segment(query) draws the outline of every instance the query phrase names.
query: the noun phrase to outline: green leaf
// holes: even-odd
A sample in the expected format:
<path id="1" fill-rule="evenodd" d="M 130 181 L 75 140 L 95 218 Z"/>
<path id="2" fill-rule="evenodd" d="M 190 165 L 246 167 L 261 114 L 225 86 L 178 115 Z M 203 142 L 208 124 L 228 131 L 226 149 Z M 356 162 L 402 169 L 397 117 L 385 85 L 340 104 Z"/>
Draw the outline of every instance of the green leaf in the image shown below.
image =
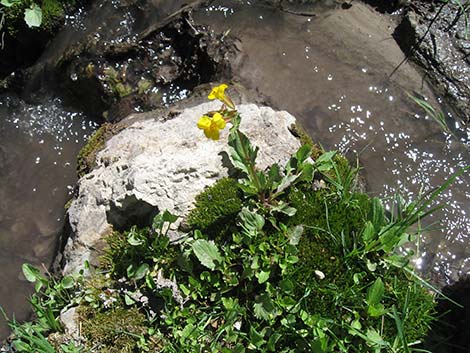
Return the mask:
<path id="1" fill-rule="evenodd" d="M 381 336 L 376 330 L 372 328 L 368 328 L 367 331 L 366 336 L 368 341 L 367 343 L 371 346 L 378 346 L 383 347 L 381 346 L 386 346 L 386 343 Z"/>
<path id="2" fill-rule="evenodd" d="M 288 279 L 283 279 L 285 280 L 280 281 L 279 285 L 281 288 L 285 293 L 289 293 L 293 291 L 294 289 L 294 285 L 292 281 Z"/>
<path id="3" fill-rule="evenodd" d="M 368 314 L 372 317 L 378 317 L 383 315 L 386 314 L 387 310 L 386 312 L 384 305 L 379 303 L 380 304 L 370 305 L 368 307 Z"/>
<path id="4" fill-rule="evenodd" d="M 138 246 L 144 244 L 144 240 L 141 236 L 137 231 L 136 227 L 132 227 L 128 234 L 127 238 L 127 242 L 131 245 L 134 246 Z"/>
<path id="5" fill-rule="evenodd" d="M 148 288 L 153 289 L 157 288 L 156 287 L 156 284 L 153 278 L 150 273 L 147 273 L 145 277 L 145 281 Z M 185 295 L 187 295 L 186 292 Z"/>
<path id="6" fill-rule="evenodd" d="M 359 284 L 362 280 L 362 279 L 366 277 L 366 273 L 365 272 L 361 272 L 359 273 L 354 273 L 353 278 L 353 280 L 355 284 Z"/>
<path id="7" fill-rule="evenodd" d="M 299 181 L 312 181 L 314 173 L 314 167 L 312 164 L 308 163 L 303 166 L 302 171 L 300 176 Z"/>
<path id="8" fill-rule="evenodd" d="M 42 12 L 41 7 L 36 4 L 32 3 L 31 8 L 25 10 L 24 15 L 24 19 L 29 28 L 35 27 L 39 27 L 41 25 L 42 21 Z"/>
<path id="9" fill-rule="evenodd" d="M 277 205 L 272 206 L 271 210 L 285 214 L 290 217 L 292 217 L 298 211 L 294 208 L 289 206 L 289 204 L 285 202 L 281 201 L 279 201 Z"/>
<path id="10" fill-rule="evenodd" d="M 234 166 L 242 171 L 251 178 L 250 171 L 255 166 L 255 162 L 257 155 L 258 151 L 258 147 L 253 148 L 247 136 L 238 130 L 231 130 L 228 143 L 229 145 L 229 153 L 233 162 Z"/>
<path id="11" fill-rule="evenodd" d="M 14 5 L 14 4 L 19 2 L 21 0 L 1 0 L 0 3 L 1 4 L 5 6 L 6 7 L 10 7 Z"/>
<path id="12" fill-rule="evenodd" d="M 377 263 L 375 263 L 371 262 L 368 258 L 366 261 L 366 265 L 369 271 L 374 272 L 377 268 Z"/>
<path id="13" fill-rule="evenodd" d="M 264 294 L 256 298 L 256 302 L 254 305 L 254 312 L 256 318 L 268 321 L 276 317 L 278 314 L 273 303 L 271 299 L 267 294 Z"/>
<path id="14" fill-rule="evenodd" d="M 216 269 L 215 268 L 215 261 L 221 263 L 223 260 L 216 246 L 213 241 L 209 241 L 202 239 L 197 239 L 192 245 L 192 249 L 194 253 L 202 265 L 212 270 Z"/>
<path id="15" fill-rule="evenodd" d="M 25 277 L 28 281 L 33 283 L 37 281 L 38 279 L 42 279 L 42 275 L 40 273 L 39 269 L 38 269 L 33 266 L 29 264 L 23 264 L 22 266 L 22 270 Z"/>
<path id="16" fill-rule="evenodd" d="M 139 266 L 135 272 L 134 277 L 135 280 L 137 280 L 141 279 L 146 276 L 146 275 L 149 271 L 149 265 L 145 263 Z"/>
<path id="17" fill-rule="evenodd" d="M 287 236 L 289 240 L 289 244 L 294 245 L 298 245 L 300 241 L 300 239 L 304 231 L 304 227 L 301 225 L 297 225 L 297 226 L 289 228 L 287 235 Z"/>
<path id="18" fill-rule="evenodd" d="M 387 258 L 387 262 L 392 265 L 396 267 L 401 268 L 405 267 L 409 262 L 409 260 L 405 257 L 395 254 L 393 254 Z"/>
<path id="19" fill-rule="evenodd" d="M 13 344 L 14 344 L 15 349 L 19 352 L 33 352 L 33 348 L 28 344 L 18 339 L 19 340 L 14 340 Z"/>
<path id="20" fill-rule="evenodd" d="M 382 203 L 382 202 L 379 198 L 375 197 L 372 200 L 372 212 L 371 219 L 372 223 L 375 228 L 376 231 L 379 231 L 385 223 L 385 218 L 384 209 Z"/>
<path id="21" fill-rule="evenodd" d="M 318 171 L 323 172 L 328 171 L 332 169 L 334 164 L 333 159 L 337 152 L 335 151 L 330 151 L 322 154 L 315 162 L 315 167 Z"/>
<path id="22" fill-rule="evenodd" d="M 357 333 L 355 332 L 360 331 L 361 331 L 362 327 L 361 323 L 360 322 L 358 318 L 351 323 L 351 328 L 347 331 L 352 335 L 356 335 Z"/>
<path id="23" fill-rule="evenodd" d="M 317 164 L 325 162 L 330 162 L 332 159 L 337 153 L 337 151 L 327 151 L 329 152 L 325 152 L 319 156 L 315 162 Z"/>
<path id="24" fill-rule="evenodd" d="M 376 233 L 376 229 L 373 224 L 372 222 L 368 221 L 367 222 L 365 225 L 365 227 L 362 233 L 362 237 L 364 244 L 368 244 L 372 241 L 374 240 Z"/>
<path id="25" fill-rule="evenodd" d="M 72 276 L 66 276 L 62 278 L 61 282 L 61 286 L 65 289 L 69 289 L 74 287 L 75 282 Z"/>
<path id="26" fill-rule="evenodd" d="M 265 282 L 269 279 L 270 275 L 270 271 L 261 271 L 257 273 L 256 274 L 257 279 L 258 277 L 258 282 L 261 284 Z"/>
<path id="27" fill-rule="evenodd" d="M 266 343 L 264 339 L 264 334 L 257 331 L 256 330 L 253 326 L 250 326 L 249 335 L 249 342 L 250 342 L 248 347 L 249 349 L 258 348 L 262 348 L 260 347 Z"/>
<path id="28" fill-rule="evenodd" d="M 249 209 L 245 207 L 240 211 L 239 216 L 241 221 L 240 225 L 244 230 L 246 235 L 252 237 L 257 235 L 261 231 L 265 224 L 264 217 L 258 214 L 254 211 L 249 210 Z"/>
<path id="29" fill-rule="evenodd" d="M 278 164 L 275 163 L 269 167 L 268 174 L 268 179 L 271 184 L 276 183 L 280 181 L 282 177 L 280 172 L 280 168 Z"/>
<path id="30" fill-rule="evenodd" d="M 283 336 L 279 333 L 277 332 L 273 332 L 275 333 L 271 334 L 268 340 L 267 346 L 267 350 L 270 351 L 275 352 L 277 351 L 276 346 L 277 341 Z"/>
<path id="31" fill-rule="evenodd" d="M 286 262 L 292 264 L 294 264 L 298 262 L 299 261 L 299 257 L 298 256 L 290 255 L 286 257 Z"/>
<path id="32" fill-rule="evenodd" d="M 380 303 L 381 300 L 384 294 L 384 286 L 383 282 L 381 278 L 377 278 L 373 285 L 368 289 L 367 298 L 367 302 L 369 306 L 373 306 Z"/>
<path id="33" fill-rule="evenodd" d="M 162 219 L 164 222 L 173 223 L 177 221 L 179 217 L 175 215 L 174 215 L 167 210 L 165 210 L 163 214 Z"/>
<path id="34" fill-rule="evenodd" d="M 276 190 L 276 194 L 277 192 L 278 194 L 282 192 L 294 183 L 300 176 L 299 174 L 294 174 L 296 175 L 287 175 L 284 177 L 282 179 L 279 185 Z"/>
<path id="35" fill-rule="evenodd" d="M 124 297 L 125 304 L 129 306 L 130 306 L 136 303 L 134 299 L 132 298 L 126 293 Z"/>
<path id="36" fill-rule="evenodd" d="M 312 149 L 313 148 L 309 145 L 302 145 L 295 154 L 295 156 L 299 163 L 303 163 L 306 159 L 310 157 Z"/>

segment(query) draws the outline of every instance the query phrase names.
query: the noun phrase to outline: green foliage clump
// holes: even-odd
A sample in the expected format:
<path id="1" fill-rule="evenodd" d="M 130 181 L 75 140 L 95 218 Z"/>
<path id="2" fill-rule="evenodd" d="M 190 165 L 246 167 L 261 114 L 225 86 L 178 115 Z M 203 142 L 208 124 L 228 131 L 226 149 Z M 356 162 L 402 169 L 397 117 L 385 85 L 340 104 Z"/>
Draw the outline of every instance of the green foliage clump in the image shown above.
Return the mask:
<path id="1" fill-rule="evenodd" d="M 0 9 L 5 15 L 6 29 L 9 34 L 14 35 L 17 33 L 18 29 L 26 24 L 29 28 L 41 27 L 47 30 L 52 30 L 55 24 L 64 14 L 64 8 L 75 4 L 76 0 L 2 0 Z"/>
<path id="2" fill-rule="evenodd" d="M 188 217 L 189 232 L 176 234 L 172 225 L 179 218 L 166 211 L 157 215 L 150 226 L 142 228 L 132 227 L 127 231 L 113 233 L 108 239 L 109 246 L 102 263 L 105 279 L 82 289 L 79 311 L 83 322 L 82 329 L 89 348 L 96 347 L 102 352 L 132 352 L 155 351 L 166 353 L 220 352 L 225 353 L 278 352 L 287 353 L 314 352 L 405 353 L 423 351 L 416 347 L 424 337 L 433 318 L 434 299 L 409 265 L 410 253 L 397 252 L 403 244 L 412 240 L 409 227 L 431 212 L 429 204 L 456 176 L 426 198 L 404 205 L 399 197 L 387 215 L 381 200 L 357 192 L 357 168 L 350 167 L 345 158 L 334 152 L 320 152 L 312 163 L 312 146 L 308 144 L 299 148 L 284 166 L 274 164 L 262 172 L 255 163 L 258 150 L 239 129 L 241 118 L 221 85 L 214 91 L 225 104 L 218 112 L 229 119 L 232 125 L 228 141 L 230 157 L 239 174 L 239 180 L 225 178 L 203 191 L 196 199 L 195 208 Z M 104 141 L 103 132 L 99 132 L 83 155 L 89 155 Z M 31 271 L 30 278 L 36 278 L 37 272 Z M 40 301 L 41 308 L 48 303 Z M 168 236 L 171 228 L 172 241 Z"/>
<path id="3" fill-rule="evenodd" d="M 188 216 L 187 222 L 192 228 L 201 230 L 217 237 L 225 233 L 229 228 L 235 224 L 235 220 L 242 207 L 242 194 L 235 179 L 227 178 L 222 178 L 213 185 L 209 187 L 196 197 L 195 207 Z"/>

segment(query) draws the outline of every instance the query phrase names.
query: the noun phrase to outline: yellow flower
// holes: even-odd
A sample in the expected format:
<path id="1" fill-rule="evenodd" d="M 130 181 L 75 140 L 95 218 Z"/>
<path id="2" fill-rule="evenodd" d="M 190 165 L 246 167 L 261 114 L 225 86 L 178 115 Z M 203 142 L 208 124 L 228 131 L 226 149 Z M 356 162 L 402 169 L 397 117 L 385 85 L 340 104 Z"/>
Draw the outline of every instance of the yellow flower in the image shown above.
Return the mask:
<path id="1" fill-rule="evenodd" d="M 225 84 L 221 84 L 221 85 L 214 87 L 208 96 L 208 99 L 212 100 L 217 99 L 223 102 L 226 100 L 225 91 L 228 87 L 229 86 Z"/>
<path id="2" fill-rule="evenodd" d="M 212 118 L 204 115 L 199 120 L 197 124 L 198 128 L 203 130 L 206 137 L 214 140 L 218 140 L 220 136 L 219 130 L 224 129 L 226 125 L 225 121 L 220 113 L 215 113 Z"/>

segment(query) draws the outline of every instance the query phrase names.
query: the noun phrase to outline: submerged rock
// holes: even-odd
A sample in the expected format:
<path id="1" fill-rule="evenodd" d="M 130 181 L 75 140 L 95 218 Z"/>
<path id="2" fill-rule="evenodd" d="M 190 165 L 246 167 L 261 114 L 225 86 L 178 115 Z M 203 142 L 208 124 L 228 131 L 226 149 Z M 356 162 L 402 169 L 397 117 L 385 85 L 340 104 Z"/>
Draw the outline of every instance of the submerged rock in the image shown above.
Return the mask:
<path id="1" fill-rule="evenodd" d="M 170 115 L 158 111 L 142 114 L 131 115 L 123 121 L 129 126 L 111 138 L 97 155 L 95 168 L 79 180 L 78 187 L 79 191 L 68 211 L 70 234 L 63 255 L 64 273 L 71 273 L 81 268 L 86 260 L 94 263 L 104 244 L 104 236 L 114 229 L 123 229 L 133 224 L 146 225 L 157 212 L 167 210 L 181 217 L 185 216 L 192 207 L 195 196 L 208 186 L 231 172 L 231 165 L 227 153 L 228 130 L 223 131 L 219 141 L 208 140 L 195 124 L 200 116 L 209 111 L 220 108 L 220 103 L 211 101 Z M 260 150 L 257 161 L 260 168 L 265 168 L 275 162 L 285 163 L 300 145 L 299 140 L 290 132 L 290 128 L 295 122 L 295 118 L 286 112 L 277 112 L 267 107 L 261 107 L 254 104 L 244 104 L 237 107 L 243 118 L 241 129 Z"/>
<path id="2" fill-rule="evenodd" d="M 100 121 L 116 122 L 133 113 L 151 110 L 185 98 L 195 86 L 231 76 L 232 64 L 238 56 L 237 41 L 226 33 L 214 33 L 208 27 L 196 24 L 192 18 L 192 9 L 202 5 L 204 1 L 195 1 L 188 5 L 183 1 L 151 1 L 129 0 L 120 2 L 96 1 L 70 18 L 64 27 L 50 42 L 38 60 L 30 67 L 13 73 L 0 83 L 0 90 L 14 90 L 29 100 L 40 96 L 46 92 L 52 92 L 63 100 L 65 104 L 75 107 Z"/>
<path id="3" fill-rule="evenodd" d="M 466 15 L 457 3 L 450 2 L 414 1 L 405 9 L 401 22 L 395 30 L 394 36 L 404 52 L 409 55 L 421 66 L 426 70 L 426 76 L 440 96 L 444 98 L 462 121 L 470 122 L 470 35 Z"/>

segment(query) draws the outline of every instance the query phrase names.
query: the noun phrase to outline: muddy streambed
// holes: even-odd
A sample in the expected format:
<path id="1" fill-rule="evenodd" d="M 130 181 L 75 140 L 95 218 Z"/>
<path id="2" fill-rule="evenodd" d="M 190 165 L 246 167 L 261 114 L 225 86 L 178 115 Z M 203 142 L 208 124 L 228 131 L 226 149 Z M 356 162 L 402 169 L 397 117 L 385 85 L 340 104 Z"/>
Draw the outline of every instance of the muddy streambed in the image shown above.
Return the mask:
<path id="1" fill-rule="evenodd" d="M 339 149 L 353 160 L 358 156 L 365 177 L 368 191 L 371 195 L 388 198 L 398 191 L 408 200 L 414 199 L 420 194 L 441 185 L 452 174 L 462 167 L 470 164 L 470 131 L 454 120 L 449 118 L 450 127 L 457 137 L 445 134 L 435 121 L 428 117 L 410 101 L 406 92 L 423 94 L 439 107 L 439 97 L 435 97 L 417 69 L 406 63 L 390 80 L 388 76 L 403 58 L 403 54 L 391 36 L 394 26 L 391 18 L 377 13 L 361 3 L 354 2 L 352 7 L 325 6 L 325 2 L 308 11 L 317 15 L 307 16 L 303 8 L 287 13 L 260 6 L 246 6 L 220 1 L 194 14 L 195 20 L 211 26 L 215 31 L 227 31 L 240 38 L 240 47 L 245 56 L 237 73 L 237 79 L 244 85 L 265 95 L 272 106 L 289 111 L 298 118 L 312 137 L 327 149 Z M 433 224 L 434 230 L 425 232 L 418 245 L 415 265 L 441 285 L 456 281 L 459 277 L 470 273 L 470 174 L 466 173 L 438 198 L 437 202 L 442 203 L 444 208 L 425 221 L 422 226 Z"/>
<path id="2" fill-rule="evenodd" d="M 25 263 L 48 267 L 56 249 L 57 237 L 63 225 L 64 217 L 64 205 L 71 196 L 76 180 L 76 155 L 96 126 L 81 113 L 68 110 L 63 107 L 60 100 L 52 98 L 37 104 L 28 104 L 12 96 L 0 96 L 0 269 L 0 304 L 11 318 L 13 314 L 19 320 L 25 320 L 30 312 L 28 301 L 31 287 L 22 276 L 21 265 Z M 8 331 L 2 315 L 0 319 L 0 338 L 5 336 Z"/>

